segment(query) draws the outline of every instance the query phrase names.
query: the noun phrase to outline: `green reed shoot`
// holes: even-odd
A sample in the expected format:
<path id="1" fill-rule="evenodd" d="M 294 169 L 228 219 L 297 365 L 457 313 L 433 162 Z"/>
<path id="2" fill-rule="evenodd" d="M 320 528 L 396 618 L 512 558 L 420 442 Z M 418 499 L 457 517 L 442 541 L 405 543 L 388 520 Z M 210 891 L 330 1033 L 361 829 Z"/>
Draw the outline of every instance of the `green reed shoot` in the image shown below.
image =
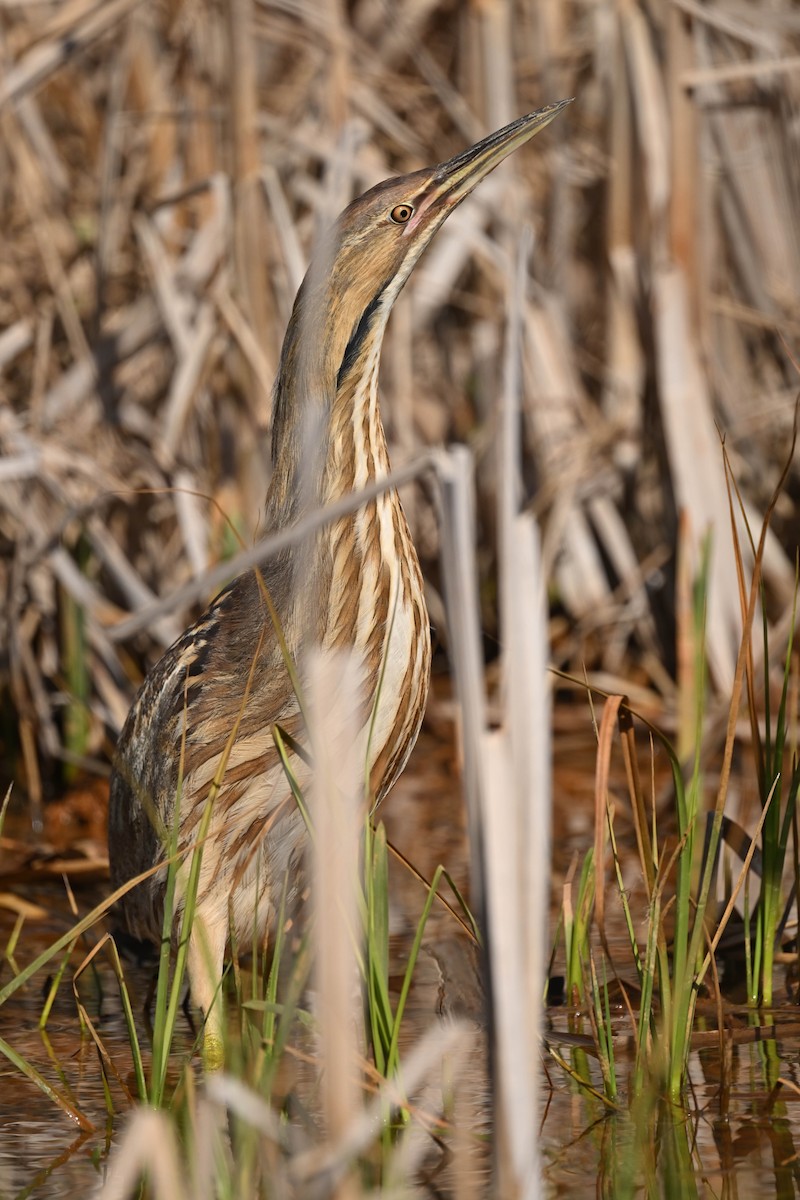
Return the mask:
<path id="1" fill-rule="evenodd" d="M 762 591 L 764 682 L 764 739 L 754 736 L 753 745 L 762 810 L 772 798 L 763 825 L 761 844 L 762 872 L 760 897 L 755 914 L 755 925 L 748 993 L 751 1004 L 756 1004 L 761 1000 L 765 1006 L 771 1006 L 773 999 L 774 956 L 783 906 L 783 878 L 789 834 L 793 827 L 800 776 L 800 766 L 796 760 L 792 763 L 787 786 L 784 786 L 789 729 L 788 696 L 794 643 L 793 638 L 797 609 L 797 580 L 796 576 L 790 629 L 786 651 L 780 700 L 773 721 L 770 698 L 768 624 L 765 612 L 765 598 Z M 751 709 L 751 724 L 757 732 L 758 725 L 752 692 L 749 688 L 748 698 Z"/>
<path id="2" fill-rule="evenodd" d="M 633 1096 L 642 1095 L 647 1089 L 645 1085 L 649 1082 L 652 1071 L 653 1048 L 659 1038 L 654 1005 L 659 958 L 662 951 L 659 943 L 663 936 L 661 924 L 661 887 L 654 889 L 650 899 L 647 927 L 647 937 L 644 956 L 641 966 L 641 992 L 636 1034 L 636 1055 L 632 1085 Z"/>
<path id="3" fill-rule="evenodd" d="M 590 950 L 590 935 L 593 910 L 594 876 L 594 856 L 591 848 L 586 854 L 582 865 L 578 888 L 577 906 L 573 909 L 570 897 L 565 896 L 563 914 L 564 938 L 566 961 L 566 992 L 568 1004 L 582 1003 L 584 996 L 584 963 L 588 962 Z"/>
<path id="4" fill-rule="evenodd" d="M 603 983 L 601 991 L 594 956 L 589 954 L 592 1005 L 589 1008 L 603 1079 L 605 1094 L 611 1101 L 616 1100 L 618 1092 L 615 1061 L 613 1031 L 612 1027 L 606 965 L 603 958 Z"/>
<path id="5" fill-rule="evenodd" d="M 788 735 L 795 743 L 796 731 L 789 731 L 788 697 L 795 623 L 797 612 L 798 568 L 796 564 L 794 597 L 784 665 L 781 695 L 776 715 L 772 716 L 768 624 L 761 568 L 768 529 L 793 461 L 797 437 L 798 411 L 796 407 L 792 438 L 781 476 L 772 494 L 762 525 L 759 541 L 756 547 L 727 454 L 723 449 L 731 515 L 731 524 L 739 586 L 747 653 L 744 663 L 755 766 L 762 812 L 762 877 L 760 898 L 754 914 L 755 936 L 751 947 L 752 961 L 748 991 L 750 1003 L 772 1004 L 774 956 L 782 905 L 783 876 L 789 832 L 794 827 L 797 795 L 800 778 L 796 759 L 792 762 L 788 786 L 784 788 Z M 748 636 L 753 622 L 756 599 L 760 600 L 762 617 L 764 735 L 761 741 L 754 663 Z M 737 504 L 754 564 L 749 596 L 744 582 L 745 572 L 735 515 Z"/>
<path id="6" fill-rule="evenodd" d="M 459 900 L 468 923 L 474 927 L 473 919 L 443 866 L 439 864 L 427 888 L 426 897 L 409 953 L 396 1006 L 392 1009 L 389 973 L 389 900 L 388 845 L 383 824 L 374 827 L 367 816 L 364 835 L 364 916 L 366 951 L 365 978 L 365 993 L 368 1033 L 377 1071 L 386 1078 L 393 1078 L 399 1070 L 399 1038 L 402 1021 L 427 922 L 442 879 L 446 879 Z"/>
<path id="7" fill-rule="evenodd" d="M 695 900 L 692 895 L 696 840 L 701 812 L 702 737 L 707 693 L 707 668 L 705 634 L 711 546 L 708 538 L 704 544 L 699 576 L 694 585 L 692 615 L 693 670 L 690 685 L 691 710 L 694 715 L 694 734 L 690 773 L 686 782 L 678 758 L 670 751 L 674 787 L 679 847 L 676 864 L 676 878 L 671 962 L 662 943 L 657 954 L 659 990 L 667 1049 L 668 1086 L 671 1097 L 677 1098 L 682 1089 L 689 1052 L 697 994 L 696 981 L 703 944 L 703 931 L 710 890 L 711 874 L 720 835 L 721 811 L 712 828 L 704 881 Z"/>
<path id="8" fill-rule="evenodd" d="M 364 900 L 363 917 L 365 925 L 366 945 L 365 999 L 369 1038 L 377 1070 L 385 1076 L 390 1072 L 389 1059 L 394 1025 L 389 988 L 389 901 L 388 856 L 385 829 L 382 823 L 374 829 L 368 815 L 364 827 Z"/>
<path id="9" fill-rule="evenodd" d="M 584 859 L 577 919 L 564 907 L 568 991 L 581 996 L 581 959 L 585 960 L 591 918 L 597 921 L 603 938 L 602 886 L 606 839 L 600 823 L 608 828 L 632 954 L 642 988 L 637 1027 L 637 1057 L 632 1083 L 633 1095 L 639 1095 L 650 1086 L 664 1087 L 675 1102 L 682 1096 L 693 1030 L 697 997 L 738 893 L 744 888 L 747 975 L 750 1001 L 772 1003 L 774 955 L 785 900 L 783 878 L 790 831 L 795 828 L 800 767 L 795 754 L 786 778 L 787 745 L 796 738 L 789 721 L 789 684 L 794 645 L 792 631 L 787 640 L 780 699 L 774 712 L 770 704 L 769 643 L 766 616 L 763 620 L 764 737 L 760 732 L 751 634 L 758 600 L 766 610 L 760 573 L 767 530 L 783 481 L 782 477 L 769 505 L 757 547 L 747 529 L 754 561 L 751 579 L 747 581 L 731 505 L 735 557 L 739 578 L 743 628 L 729 708 L 724 748 L 703 868 L 698 877 L 697 852 L 706 814 L 703 807 L 701 749 L 708 708 L 705 629 L 711 544 L 706 542 L 692 596 L 690 628 L 683 631 L 690 640 L 692 666 L 679 702 L 681 758 L 662 734 L 650 729 L 668 755 L 672 776 L 677 844 L 668 862 L 655 850 L 659 845 L 659 828 L 647 830 L 628 712 L 616 697 L 608 699 L 606 712 L 617 719 L 626 760 L 628 787 L 642 871 L 649 899 L 647 937 L 642 959 L 619 871 L 611 811 L 597 803 L 595 847 Z M 762 812 L 749 851 L 721 918 L 713 911 L 712 892 L 741 699 L 746 684 Z M 606 1089 L 613 1085 L 607 1067 L 600 990 L 594 982 L 594 1018 Z M 753 852 L 758 842 L 762 856 L 761 894 L 757 906 L 751 907 L 747 878 Z M 610 739 L 604 736 L 605 712 L 598 745 L 598 780 L 607 780 Z M 584 882 L 593 870 L 596 884 L 594 906 L 583 908 Z M 797 616 L 796 586 L 791 629 Z M 671 914 L 670 945 L 665 919 Z"/>
<path id="10" fill-rule="evenodd" d="M 75 945 L 74 941 L 67 946 L 49 987 L 39 1019 L 39 1029 L 45 1029 L 48 1022 L 50 1013 L 66 969 L 70 961 Z"/>
<path id="11" fill-rule="evenodd" d="M 92 687 L 89 672 L 89 657 L 86 630 L 86 619 L 84 609 L 66 589 L 61 589 L 60 617 L 63 661 L 66 680 L 63 726 L 64 747 L 72 755 L 79 759 L 86 754 L 90 730 L 89 701 Z M 78 567 L 83 573 L 87 570 L 89 561 L 89 546 L 85 538 L 80 537 L 75 553 Z M 77 769 L 74 764 L 67 762 L 64 768 L 65 778 L 69 781 L 76 777 Z"/>

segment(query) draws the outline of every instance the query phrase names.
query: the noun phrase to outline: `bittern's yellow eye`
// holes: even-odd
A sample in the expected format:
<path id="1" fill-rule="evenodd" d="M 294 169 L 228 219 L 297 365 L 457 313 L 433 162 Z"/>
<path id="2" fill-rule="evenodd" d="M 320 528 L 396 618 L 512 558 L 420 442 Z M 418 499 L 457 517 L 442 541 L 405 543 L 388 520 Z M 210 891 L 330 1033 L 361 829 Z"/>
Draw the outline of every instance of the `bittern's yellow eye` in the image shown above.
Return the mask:
<path id="1" fill-rule="evenodd" d="M 394 207 L 389 215 L 392 222 L 400 224 L 404 224 L 408 222 L 413 214 L 414 210 L 412 206 L 406 203 L 402 203 Z"/>

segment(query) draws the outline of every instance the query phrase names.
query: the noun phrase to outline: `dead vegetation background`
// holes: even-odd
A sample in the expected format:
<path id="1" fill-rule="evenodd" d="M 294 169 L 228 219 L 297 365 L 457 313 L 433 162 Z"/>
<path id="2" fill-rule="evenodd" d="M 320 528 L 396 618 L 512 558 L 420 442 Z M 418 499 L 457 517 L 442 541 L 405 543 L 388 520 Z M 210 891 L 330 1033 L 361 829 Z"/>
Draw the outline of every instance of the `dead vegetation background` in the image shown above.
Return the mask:
<path id="1" fill-rule="evenodd" d="M 800 9 L 790 0 L 482 0 L 360 0 L 344 6 L 334 0 L 0 0 L 0 769 L 38 808 L 79 766 L 105 764 L 142 673 L 210 596 L 205 573 L 256 535 L 268 478 L 269 395 L 284 328 L 315 237 L 350 198 L 383 177 L 439 161 L 523 112 L 574 95 L 567 114 L 487 181 L 445 226 L 397 305 L 383 358 L 383 408 L 397 466 L 428 444 L 467 440 L 476 456 L 485 628 L 493 635 L 495 429 L 504 367 L 505 320 L 517 256 L 530 244 L 524 316 L 525 488 L 542 524 L 551 588 L 553 661 L 669 706 L 674 690 L 677 567 L 690 573 L 707 529 L 714 537 L 709 629 L 713 682 L 724 693 L 732 676 L 739 614 L 718 430 L 723 432 L 748 511 L 760 515 L 789 442 L 798 379 L 790 354 L 799 341 Z M 765 561 L 770 617 L 785 629 L 794 585 L 797 475 L 794 471 Z M 425 494 L 410 493 L 407 505 L 430 581 L 431 613 L 446 642 L 446 619 L 437 597 L 438 522 Z"/>

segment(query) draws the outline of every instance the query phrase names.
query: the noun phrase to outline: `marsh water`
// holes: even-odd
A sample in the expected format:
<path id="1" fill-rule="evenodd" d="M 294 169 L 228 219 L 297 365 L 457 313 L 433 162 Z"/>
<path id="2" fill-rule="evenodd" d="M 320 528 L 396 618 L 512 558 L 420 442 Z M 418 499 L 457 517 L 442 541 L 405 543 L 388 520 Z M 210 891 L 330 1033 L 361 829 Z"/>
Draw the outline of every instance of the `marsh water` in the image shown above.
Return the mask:
<path id="1" fill-rule="evenodd" d="M 787 987 L 785 1003 L 771 1013 L 754 1015 L 730 1001 L 723 1016 L 731 1035 L 722 1054 L 714 1037 L 699 1040 L 690 1062 L 690 1095 L 686 1110 L 642 1103 L 632 1114 L 622 1100 L 616 1113 L 575 1082 L 551 1053 L 602 1089 L 600 1071 L 587 1047 L 592 1029 L 581 1015 L 561 1005 L 555 979 L 546 1019 L 547 1046 L 542 1049 L 541 1125 L 538 1131 L 547 1196 L 663 1196 L 785 1197 L 800 1194 L 800 1016 Z M 25 1197 L 76 1197 L 92 1194 L 103 1183 L 108 1156 L 126 1121 L 125 1087 L 133 1091 L 131 1055 L 117 985 L 109 963 L 101 956 L 80 982 L 81 996 L 120 1077 L 111 1081 L 115 1117 L 108 1117 L 98 1053 L 90 1037 L 81 1034 L 71 982 L 74 969 L 100 934 L 91 929 L 75 948 L 57 993 L 45 1032 L 38 1029 L 43 999 L 58 959 L 0 1007 L 0 1037 L 37 1069 L 92 1125 L 84 1130 L 5 1057 L 0 1057 L 0 1200 Z M 14 896 L 30 904 L 11 963 L 3 962 L 0 986 L 75 923 L 62 875 L 68 874 L 77 912 L 82 917 L 104 897 L 103 785 L 89 791 L 78 789 L 49 811 L 44 835 L 32 837 L 23 813 L 13 814 L 5 829 L 0 864 L 0 937 L 5 947 L 15 925 Z M 432 708 L 410 766 L 382 810 L 390 839 L 427 878 L 443 862 L 460 887 L 467 888 L 468 870 L 465 819 L 461 804 L 449 700 L 442 698 Z M 451 916 L 438 906 L 431 915 L 405 1021 L 404 1040 L 410 1044 L 434 1022 L 454 1014 L 472 1023 L 479 1046 L 485 1044 L 484 1000 L 474 953 Z M 575 855 L 582 856 L 592 842 L 595 741 L 589 712 L 572 705 L 556 713 L 552 910 L 554 929 L 564 881 Z M 400 975 L 425 897 L 419 882 L 398 864 L 392 867 L 392 953 Z M 439 1197 L 450 1194 L 447 1156 L 433 1149 L 418 1194 Z M 152 964 L 127 961 L 124 970 L 141 1018 L 153 973 Z M 485 1133 L 486 1053 L 479 1053 L 471 1067 L 475 1122 Z M 616 1015 L 620 1073 L 624 1092 L 630 1019 L 621 1000 Z M 489 1195 L 485 1152 L 474 1160 L 475 1195 Z M 619 850 L 629 855 L 631 898 L 637 899 L 633 845 L 626 846 L 623 821 Z M 612 955 L 625 959 L 623 933 L 612 925 L 608 930 Z M 189 1046 L 193 1034 L 187 1019 L 181 1035 Z"/>

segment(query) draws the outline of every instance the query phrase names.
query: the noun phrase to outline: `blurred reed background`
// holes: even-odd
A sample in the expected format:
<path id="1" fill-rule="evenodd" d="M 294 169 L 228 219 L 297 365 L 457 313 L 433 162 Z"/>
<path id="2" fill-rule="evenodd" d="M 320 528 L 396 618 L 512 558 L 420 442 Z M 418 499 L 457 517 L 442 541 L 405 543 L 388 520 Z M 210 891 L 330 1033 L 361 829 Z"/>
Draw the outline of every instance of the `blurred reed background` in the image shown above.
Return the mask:
<path id="1" fill-rule="evenodd" d="M 745 503 L 754 516 L 764 510 L 791 428 L 798 375 L 791 357 L 800 325 L 799 171 L 800 11 L 788 0 L 515 0 L 354 0 L 269 0 L 0 0 L 0 771 L 28 796 L 34 816 L 81 765 L 104 764 L 142 674 L 215 589 L 205 574 L 256 536 L 267 480 L 271 383 L 290 306 L 315 238 L 352 196 L 384 177 L 439 161 L 523 112 L 574 94 L 576 101 L 563 118 L 484 184 L 442 231 L 397 306 L 384 354 L 383 407 L 396 467 L 429 445 L 466 441 L 477 459 L 482 621 L 489 655 L 496 635 L 496 449 L 508 313 L 520 243 L 527 246 L 521 317 L 524 489 L 540 524 L 551 602 L 551 653 L 555 664 L 669 710 L 680 665 L 675 579 L 680 550 L 689 571 L 708 528 L 714 537 L 708 646 L 714 684 L 724 692 L 732 679 L 740 617 L 719 438 L 723 432 Z M 792 472 L 764 561 L 769 617 L 779 623 L 791 607 L 799 478 Z M 440 526 L 430 493 L 411 489 L 406 504 L 428 578 L 431 614 L 444 644 L 449 639 L 437 568 Z"/>

